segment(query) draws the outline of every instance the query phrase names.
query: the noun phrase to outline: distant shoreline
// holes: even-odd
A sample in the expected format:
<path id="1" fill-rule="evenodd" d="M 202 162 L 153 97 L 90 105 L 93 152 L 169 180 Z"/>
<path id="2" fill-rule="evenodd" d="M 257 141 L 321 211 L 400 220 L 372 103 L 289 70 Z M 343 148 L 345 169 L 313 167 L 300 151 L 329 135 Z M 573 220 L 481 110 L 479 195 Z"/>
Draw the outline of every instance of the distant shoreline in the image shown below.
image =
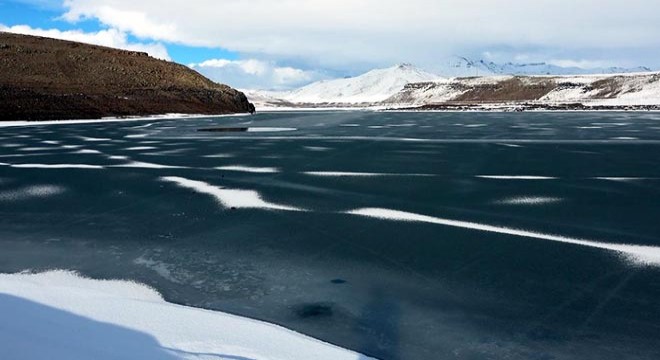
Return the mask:
<path id="1" fill-rule="evenodd" d="M 427 105 L 400 107 L 368 106 L 360 107 L 342 106 L 332 107 L 271 107 L 257 108 L 257 113 L 299 112 L 328 111 L 372 111 L 395 112 L 660 112 L 660 105 L 593 105 L 575 104 L 553 105 L 526 104 L 436 104 L 434 105 Z"/>
<path id="2" fill-rule="evenodd" d="M 432 104 L 414 107 L 395 109 L 391 108 L 386 110 L 430 111 L 459 111 L 463 112 L 476 111 L 503 112 L 518 112 L 535 111 L 558 112 L 602 112 L 625 111 L 643 112 L 654 111 L 660 111 L 660 105 L 587 105 L 580 103 L 556 104 L 544 104 L 523 103 L 519 104 Z"/>
<path id="3" fill-rule="evenodd" d="M 472 105 L 463 107 L 439 105 L 426 105 L 418 107 L 396 108 L 370 107 L 337 107 L 327 108 L 323 107 L 287 108 L 266 108 L 258 109 L 257 113 L 316 112 L 357 112 L 361 111 L 380 112 L 441 113 L 463 113 L 468 112 L 481 113 L 486 112 L 490 113 L 497 112 L 505 113 L 526 112 L 533 112 L 537 113 L 548 112 L 556 113 L 569 112 L 581 113 L 582 112 L 660 112 L 660 106 L 585 106 L 577 107 L 545 106 L 523 107 L 519 105 L 497 106 Z M 200 118 L 239 117 L 251 116 L 251 114 L 237 113 L 235 114 L 170 114 L 139 116 L 117 117 L 109 117 L 98 119 L 39 120 L 0 120 L 0 128 L 26 126 L 63 125 L 121 122 L 150 121 Z"/>

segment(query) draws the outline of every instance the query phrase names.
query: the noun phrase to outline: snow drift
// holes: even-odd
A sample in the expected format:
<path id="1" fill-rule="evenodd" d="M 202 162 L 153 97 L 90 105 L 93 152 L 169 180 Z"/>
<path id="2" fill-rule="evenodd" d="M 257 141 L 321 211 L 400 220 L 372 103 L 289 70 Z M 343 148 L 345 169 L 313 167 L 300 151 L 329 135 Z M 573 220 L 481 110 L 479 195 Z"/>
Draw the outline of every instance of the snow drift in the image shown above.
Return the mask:
<path id="1" fill-rule="evenodd" d="M 70 272 L 52 271 L 48 273 L 0 275 L 0 359 L 49 359 L 90 360 L 139 359 L 144 360 L 169 359 L 296 360 L 358 360 L 367 360 L 367 357 L 305 336 L 275 325 L 223 313 L 166 303 L 156 291 L 146 286 L 126 281 L 106 281 L 86 279 Z"/>

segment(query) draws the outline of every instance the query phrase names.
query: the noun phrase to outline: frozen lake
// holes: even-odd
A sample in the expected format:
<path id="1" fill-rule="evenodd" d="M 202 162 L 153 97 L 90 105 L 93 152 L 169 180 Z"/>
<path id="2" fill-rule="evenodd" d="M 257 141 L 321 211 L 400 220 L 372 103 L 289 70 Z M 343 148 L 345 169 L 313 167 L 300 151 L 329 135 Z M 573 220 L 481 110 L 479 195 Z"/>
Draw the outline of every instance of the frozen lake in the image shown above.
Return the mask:
<path id="1" fill-rule="evenodd" d="M 276 323 L 323 340 L 382 359 L 660 359 L 660 113 L 393 113 L 355 112 L 266 113 L 248 117 L 226 117 L 0 128 L 0 272 L 70 268 L 95 278 L 131 279 L 153 286 L 171 302 L 224 311 Z M 200 131 L 227 127 L 234 131 Z"/>

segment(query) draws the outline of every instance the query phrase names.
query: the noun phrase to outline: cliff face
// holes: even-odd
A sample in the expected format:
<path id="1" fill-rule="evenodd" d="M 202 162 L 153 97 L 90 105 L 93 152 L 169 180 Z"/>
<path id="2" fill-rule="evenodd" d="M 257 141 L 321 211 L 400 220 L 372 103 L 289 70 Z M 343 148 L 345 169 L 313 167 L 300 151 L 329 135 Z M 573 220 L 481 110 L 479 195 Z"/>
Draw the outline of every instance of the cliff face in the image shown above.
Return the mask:
<path id="1" fill-rule="evenodd" d="M 149 115 L 171 113 L 220 114 L 253 112 L 254 108 L 243 93 L 224 85 L 215 83 L 185 66 L 152 58 L 145 53 L 127 51 L 53 39 L 5 33 L 0 33 L 0 120 L 27 120 L 97 118 L 111 116 Z"/>

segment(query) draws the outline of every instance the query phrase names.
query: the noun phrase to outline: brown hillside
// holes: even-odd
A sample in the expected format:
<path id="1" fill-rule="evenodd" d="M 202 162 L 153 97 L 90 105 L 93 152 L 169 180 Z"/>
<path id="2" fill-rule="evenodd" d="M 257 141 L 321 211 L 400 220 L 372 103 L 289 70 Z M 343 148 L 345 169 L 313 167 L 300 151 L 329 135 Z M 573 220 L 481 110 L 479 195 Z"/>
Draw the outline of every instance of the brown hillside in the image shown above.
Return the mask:
<path id="1" fill-rule="evenodd" d="M 454 100 L 461 102 L 490 102 L 515 101 L 536 100 L 546 95 L 557 86 L 551 80 L 542 80 L 532 81 L 528 78 L 526 82 L 519 78 L 515 77 L 510 79 L 491 84 L 485 84 L 472 87 Z"/>
<path id="2" fill-rule="evenodd" d="M 128 51 L 46 38 L 4 33 L 0 32 L 0 120 L 11 120 L 18 119 L 29 120 L 91 118 L 172 113 L 217 114 L 254 112 L 254 107 L 248 101 L 244 94 L 225 85 L 217 84 L 185 66 L 152 58 L 145 53 Z"/>

